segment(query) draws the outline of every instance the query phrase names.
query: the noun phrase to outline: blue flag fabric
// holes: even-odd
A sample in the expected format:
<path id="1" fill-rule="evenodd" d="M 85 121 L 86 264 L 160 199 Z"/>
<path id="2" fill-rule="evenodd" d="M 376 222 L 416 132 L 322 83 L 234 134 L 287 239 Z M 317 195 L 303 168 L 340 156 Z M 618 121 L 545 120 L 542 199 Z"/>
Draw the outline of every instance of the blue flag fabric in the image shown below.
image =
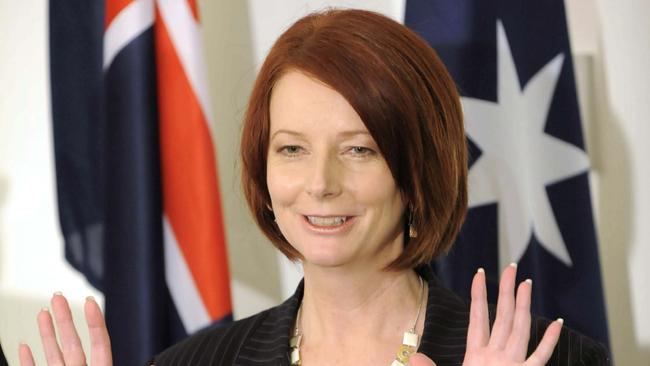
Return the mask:
<path id="1" fill-rule="evenodd" d="M 533 279 L 533 312 L 552 319 L 563 316 L 567 325 L 607 345 L 608 333 L 597 244 L 590 201 L 588 174 L 589 167 L 581 126 L 564 6 L 561 0 L 535 1 L 496 0 L 407 0 L 405 24 L 426 39 L 438 53 L 457 83 L 462 96 L 470 155 L 469 174 L 470 211 L 455 245 L 447 255 L 435 261 L 434 267 L 447 286 L 469 299 L 471 280 L 478 267 L 484 267 L 487 273 L 490 302 L 496 302 L 500 270 L 510 262 L 518 262 L 518 280 Z"/>
<path id="2" fill-rule="evenodd" d="M 155 354 L 186 336 L 164 280 L 161 194 L 153 33 L 150 27 L 134 39 L 116 56 L 108 69 L 103 70 L 104 1 L 50 2 L 49 14 L 52 108 L 57 187 L 61 227 L 65 238 L 65 252 L 67 260 L 87 277 L 92 284 L 104 293 L 106 301 L 106 319 L 113 346 L 113 358 L 116 365 L 142 365 Z"/>

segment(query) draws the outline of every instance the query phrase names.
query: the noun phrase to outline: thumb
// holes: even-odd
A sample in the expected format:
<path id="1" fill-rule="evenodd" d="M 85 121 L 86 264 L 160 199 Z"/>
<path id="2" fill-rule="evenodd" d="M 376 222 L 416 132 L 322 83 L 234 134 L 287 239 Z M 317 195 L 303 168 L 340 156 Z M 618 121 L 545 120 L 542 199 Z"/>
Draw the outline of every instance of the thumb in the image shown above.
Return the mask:
<path id="1" fill-rule="evenodd" d="M 409 359 L 409 365 L 412 366 L 436 366 L 436 364 L 429 358 L 425 355 L 421 353 L 414 353 Z"/>

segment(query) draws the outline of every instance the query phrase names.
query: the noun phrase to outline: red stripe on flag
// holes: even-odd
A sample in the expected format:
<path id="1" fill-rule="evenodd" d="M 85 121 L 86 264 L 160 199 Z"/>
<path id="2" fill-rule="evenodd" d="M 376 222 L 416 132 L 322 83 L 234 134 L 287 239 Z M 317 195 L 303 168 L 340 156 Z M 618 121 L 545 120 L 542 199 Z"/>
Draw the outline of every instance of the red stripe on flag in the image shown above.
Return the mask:
<path id="1" fill-rule="evenodd" d="M 155 37 L 158 84 L 159 114 L 161 149 L 161 166 L 163 178 L 163 206 L 179 246 L 208 312 L 212 319 L 219 319 L 232 312 L 230 294 L 228 265 L 216 163 L 214 148 L 207 122 L 196 96 L 187 78 L 158 9 L 156 9 Z"/>
<path id="2" fill-rule="evenodd" d="M 104 29 L 107 29 L 116 16 L 129 5 L 135 0 L 106 0 L 106 7 Z"/>
<path id="3" fill-rule="evenodd" d="M 196 0 L 186 0 L 189 6 L 196 21 L 199 22 L 200 20 L 199 10 L 197 4 Z"/>

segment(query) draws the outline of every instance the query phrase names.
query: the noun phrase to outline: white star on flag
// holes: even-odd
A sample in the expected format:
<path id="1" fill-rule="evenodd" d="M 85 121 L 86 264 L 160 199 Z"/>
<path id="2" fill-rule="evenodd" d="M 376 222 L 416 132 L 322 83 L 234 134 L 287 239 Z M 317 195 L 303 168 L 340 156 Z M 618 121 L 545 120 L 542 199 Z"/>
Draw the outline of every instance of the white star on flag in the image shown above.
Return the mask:
<path id="1" fill-rule="evenodd" d="M 582 149 L 545 133 L 544 129 L 551 103 L 564 61 L 564 54 L 558 54 L 533 76 L 522 91 L 508 41 L 501 21 L 497 21 L 498 103 L 466 97 L 462 98 L 467 134 L 483 153 L 469 171 L 469 206 L 474 207 L 494 203 L 498 204 L 499 259 L 501 267 L 510 262 L 518 262 L 524 253 L 533 234 L 546 249 L 565 264 L 571 266 L 572 262 L 561 234 L 546 192 L 546 187 L 585 172 L 589 169 L 588 157 Z"/>

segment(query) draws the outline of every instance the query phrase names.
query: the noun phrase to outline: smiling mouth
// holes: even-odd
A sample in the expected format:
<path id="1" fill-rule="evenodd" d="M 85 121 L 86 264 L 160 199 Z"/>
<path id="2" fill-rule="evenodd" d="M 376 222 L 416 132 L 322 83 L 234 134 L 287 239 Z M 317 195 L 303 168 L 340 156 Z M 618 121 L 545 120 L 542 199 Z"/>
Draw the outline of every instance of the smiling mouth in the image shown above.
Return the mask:
<path id="1" fill-rule="evenodd" d="M 347 221 L 348 217 L 346 216 L 332 216 L 328 217 L 314 216 L 305 216 L 310 224 L 320 227 L 337 227 L 343 225 Z"/>

